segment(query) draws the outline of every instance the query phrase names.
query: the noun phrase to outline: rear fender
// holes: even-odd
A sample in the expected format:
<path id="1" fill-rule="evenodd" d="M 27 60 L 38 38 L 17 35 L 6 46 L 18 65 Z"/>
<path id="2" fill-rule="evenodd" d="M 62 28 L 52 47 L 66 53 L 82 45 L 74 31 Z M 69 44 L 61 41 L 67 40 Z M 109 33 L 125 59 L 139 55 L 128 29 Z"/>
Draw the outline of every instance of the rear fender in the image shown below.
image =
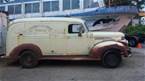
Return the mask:
<path id="1" fill-rule="evenodd" d="M 42 57 L 42 53 L 40 48 L 36 45 L 32 44 L 23 44 L 21 45 L 20 45 L 14 48 L 10 53 L 8 57 L 9 58 L 13 60 L 17 60 L 19 56 L 20 53 L 26 50 L 30 50 L 36 53 L 39 58 Z"/>

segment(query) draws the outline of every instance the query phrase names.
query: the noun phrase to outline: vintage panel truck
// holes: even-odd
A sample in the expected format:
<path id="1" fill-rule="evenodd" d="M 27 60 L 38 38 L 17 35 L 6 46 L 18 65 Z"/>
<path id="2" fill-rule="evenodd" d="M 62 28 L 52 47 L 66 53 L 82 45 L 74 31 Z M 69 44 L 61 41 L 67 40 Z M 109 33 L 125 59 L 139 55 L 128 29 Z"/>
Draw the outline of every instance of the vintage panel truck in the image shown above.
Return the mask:
<path id="1" fill-rule="evenodd" d="M 85 25 L 85 21 L 75 18 L 55 17 L 49 17 L 45 18 L 30 18 L 18 19 L 11 22 L 9 24 L 6 37 L 6 49 L 5 53 L 3 57 L 4 57 L 11 60 L 12 61 L 19 61 L 20 65 L 25 68 L 30 68 L 35 67 L 38 63 L 39 60 L 45 60 L 43 59 L 54 60 L 79 60 L 96 61 L 100 61 L 105 67 L 114 68 L 120 65 L 120 64 L 122 60 L 122 56 L 126 57 L 129 55 L 128 50 L 128 43 L 125 39 L 125 37 L 123 33 L 117 32 L 98 32 L 100 31 L 93 32 L 89 31 L 87 26 Z"/>

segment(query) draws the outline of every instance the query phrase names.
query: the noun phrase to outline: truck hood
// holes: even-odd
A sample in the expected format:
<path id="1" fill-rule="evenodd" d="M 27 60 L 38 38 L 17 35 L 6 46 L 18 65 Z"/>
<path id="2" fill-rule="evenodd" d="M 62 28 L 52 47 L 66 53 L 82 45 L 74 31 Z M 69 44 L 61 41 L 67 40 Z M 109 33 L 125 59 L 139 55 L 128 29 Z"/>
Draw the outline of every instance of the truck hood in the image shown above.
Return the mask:
<path id="1" fill-rule="evenodd" d="M 123 37 L 124 39 L 125 35 L 123 33 L 119 32 L 90 32 L 93 37 L 97 39 L 111 40 L 116 40 L 117 41 L 122 40 Z"/>

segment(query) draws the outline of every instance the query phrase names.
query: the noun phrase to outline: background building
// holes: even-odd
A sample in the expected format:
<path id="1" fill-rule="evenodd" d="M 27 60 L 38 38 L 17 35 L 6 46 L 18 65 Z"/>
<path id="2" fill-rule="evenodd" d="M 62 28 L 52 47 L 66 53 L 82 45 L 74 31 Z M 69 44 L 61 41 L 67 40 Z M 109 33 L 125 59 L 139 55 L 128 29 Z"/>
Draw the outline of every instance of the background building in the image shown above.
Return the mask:
<path id="1" fill-rule="evenodd" d="M 62 16 L 75 13 L 81 13 L 89 11 L 100 7 L 104 7 L 105 6 L 104 1 L 105 0 L 7 0 L 9 1 L 5 0 L 0 0 L 0 11 L 7 11 L 9 14 L 9 18 L 12 19 L 27 17 L 32 17 L 49 16 Z"/>

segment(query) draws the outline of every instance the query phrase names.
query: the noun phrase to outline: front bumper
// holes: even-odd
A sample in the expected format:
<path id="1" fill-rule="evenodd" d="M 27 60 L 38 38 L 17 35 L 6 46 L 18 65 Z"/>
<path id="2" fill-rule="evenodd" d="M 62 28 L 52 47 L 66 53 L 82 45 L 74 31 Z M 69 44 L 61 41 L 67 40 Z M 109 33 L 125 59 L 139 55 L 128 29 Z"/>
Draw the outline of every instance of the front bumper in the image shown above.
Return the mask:
<path id="1" fill-rule="evenodd" d="M 129 46 L 128 48 L 127 52 L 128 50 L 128 55 L 129 57 L 132 56 L 131 48 Z"/>
<path id="2" fill-rule="evenodd" d="M 122 49 L 124 49 L 121 51 L 125 51 L 121 54 L 124 55 L 124 57 L 128 57 L 132 56 L 131 48 L 128 46 L 128 42 L 126 40 L 122 41 L 118 41 L 124 45 Z"/>
<path id="3" fill-rule="evenodd" d="M 131 52 L 131 48 L 129 46 L 127 52 L 128 50 L 128 54 L 129 54 L 133 53 Z"/>
<path id="4" fill-rule="evenodd" d="M 0 57 L 2 57 L 6 54 L 0 54 Z"/>

